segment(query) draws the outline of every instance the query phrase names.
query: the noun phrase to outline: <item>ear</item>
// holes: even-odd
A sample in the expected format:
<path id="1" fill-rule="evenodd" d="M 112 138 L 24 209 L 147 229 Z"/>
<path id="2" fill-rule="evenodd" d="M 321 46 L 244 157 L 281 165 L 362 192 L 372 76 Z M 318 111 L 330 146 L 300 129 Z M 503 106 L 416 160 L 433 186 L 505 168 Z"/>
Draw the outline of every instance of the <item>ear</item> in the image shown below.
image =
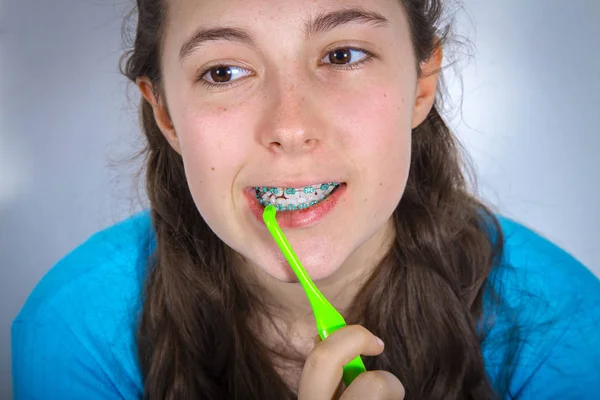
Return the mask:
<path id="1" fill-rule="evenodd" d="M 149 78 L 144 76 L 136 79 L 136 83 L 142 95 L 152 106 L 155 120 L 160 130 L 174 150 L 181 154 L 178 138 L 170 117 L 168 111 L 161 98 L 157 96 L 152 84 Z"/>
<path id="2" fill-rule="evenodd" d="M 413 129 L 420 125 L 426 118 L 434 104 L 438 81 L 442 60 L 442 49 L 439 44 L 431 56 L 427 61 L 421 63 L 421 75 L 417 82 L 415 102 L 412 119 L 412 129 Z"/>

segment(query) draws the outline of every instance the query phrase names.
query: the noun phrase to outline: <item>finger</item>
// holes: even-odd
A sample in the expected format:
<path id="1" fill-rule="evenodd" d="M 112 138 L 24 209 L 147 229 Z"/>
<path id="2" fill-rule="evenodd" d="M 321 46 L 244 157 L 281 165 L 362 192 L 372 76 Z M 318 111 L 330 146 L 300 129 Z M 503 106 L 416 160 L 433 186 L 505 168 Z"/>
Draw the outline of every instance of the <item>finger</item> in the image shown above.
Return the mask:
<path id="1" fill-rule="evenodd" d="M 360 325 L 350 325 L 342 328 L 331 335 L 325 340 L 317 344 L 309 354 L 303 369 L 299 387 L 298 398 L 302 400 L 319 400 L 324 399 L 331 400 L 342 378 L 343 366 L 359 355 L 377 355 L 383 351 L 383 342 L 379 343 L 377 337 Z"/>
<path id="2" fill-rule="evenodd" d="M 366 371 L 357 377 L 344 392 L 339 400 L 359 400 L 363 399 L 384 400 L 402 400 L 405 396 L 405 390 L 399 379 L 392 374 L 386 371 Z"/>

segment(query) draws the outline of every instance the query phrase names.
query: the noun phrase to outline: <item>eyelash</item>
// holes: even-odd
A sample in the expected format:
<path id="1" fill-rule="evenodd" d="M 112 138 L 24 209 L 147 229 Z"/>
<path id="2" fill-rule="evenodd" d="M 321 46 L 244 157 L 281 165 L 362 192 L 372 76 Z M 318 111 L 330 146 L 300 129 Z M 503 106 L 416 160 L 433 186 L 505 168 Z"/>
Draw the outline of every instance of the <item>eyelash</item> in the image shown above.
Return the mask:
<path id="1" fill-rule="evenodd" d="M 377 57 L 372 53 L 366 50 L 356 47 L 346 46 L 333 49 L 326 54 L 327 55 L 339 50 L 351 50 L 363 52 L 365 56 L 362 60 L 349 64 L 336 64 L 326 63 L 330 65 L 335 69 L 342 70 L 352 70 L 360 68 L 364 64 L 371 62 Z M 196 81 L 208 88 L 224 90 L 237 84 L 238 79 L 226 83 L 216 84 L 203 79 L 206 74 L 213 69 L 223 67 L 228 67 L 232 65 L 217 64 L 217 65 L 210 66 L 202 70 L 197 76 Z"/>

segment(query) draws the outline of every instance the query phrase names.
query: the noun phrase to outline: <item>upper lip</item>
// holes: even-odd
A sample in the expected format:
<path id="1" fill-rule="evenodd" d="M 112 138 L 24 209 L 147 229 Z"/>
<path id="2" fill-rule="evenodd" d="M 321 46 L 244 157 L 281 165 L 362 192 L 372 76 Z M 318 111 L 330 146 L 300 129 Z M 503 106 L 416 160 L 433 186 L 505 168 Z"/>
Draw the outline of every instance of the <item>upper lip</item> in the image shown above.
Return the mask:
<path id="1" fill-rule="evenodd" d="M 300 188 L 308 186 L 324 184 L 325 183 L 331 183 L 335 182 L 339 183 L 343 183 L 345 181 L 333 179 L 324 178 L 321 180 L 315 179 L 305 180 L 283 181 L 267 181 L 270 183 L 267 185 L 260 185 L 252 186 L 252 188 L 261 187 L 289 188 Z"/>

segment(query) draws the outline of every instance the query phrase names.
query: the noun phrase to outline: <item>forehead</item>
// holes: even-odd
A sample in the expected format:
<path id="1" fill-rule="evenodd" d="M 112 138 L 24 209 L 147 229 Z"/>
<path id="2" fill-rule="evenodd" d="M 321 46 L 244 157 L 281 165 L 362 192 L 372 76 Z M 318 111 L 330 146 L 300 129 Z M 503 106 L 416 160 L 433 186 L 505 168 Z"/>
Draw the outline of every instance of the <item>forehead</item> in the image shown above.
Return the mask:
<path id="1" fill-rule="evenodd" d="M 276 17 L 283 18 L 288 22 L 297 22 L 304 17 L 313 13 L 327 10 L 357 7 L 368 9 L 384 11 L 390 11 L 400 8 L 402 0 L 370 0 L 366 2 L 359 0 L 166 0 L 171 22 L 181 22 L 192 19 L 206 22 L 211 21 L 216 22 L 239 18 L 258 17 L 267 18 L 253 22 L 262 23 Z"/>
<path id="2" fill-rule="evenodd" d="M 404 29 L 406 24 L 404 10 L 400 0 L 370 0 L 366 2 L 362 0 L 166 0 L 168 8 L 164 42 L 174 52 L 173 46 L 181 45 L 200 28 L 231 27 L 240 28 L 268 41 L 290 41 L 306 38 L 307 29 L 318 17 L 330 12 L 343 10 L 354 9 L 377 15 L 385 16 L 391 30 Z"/>

